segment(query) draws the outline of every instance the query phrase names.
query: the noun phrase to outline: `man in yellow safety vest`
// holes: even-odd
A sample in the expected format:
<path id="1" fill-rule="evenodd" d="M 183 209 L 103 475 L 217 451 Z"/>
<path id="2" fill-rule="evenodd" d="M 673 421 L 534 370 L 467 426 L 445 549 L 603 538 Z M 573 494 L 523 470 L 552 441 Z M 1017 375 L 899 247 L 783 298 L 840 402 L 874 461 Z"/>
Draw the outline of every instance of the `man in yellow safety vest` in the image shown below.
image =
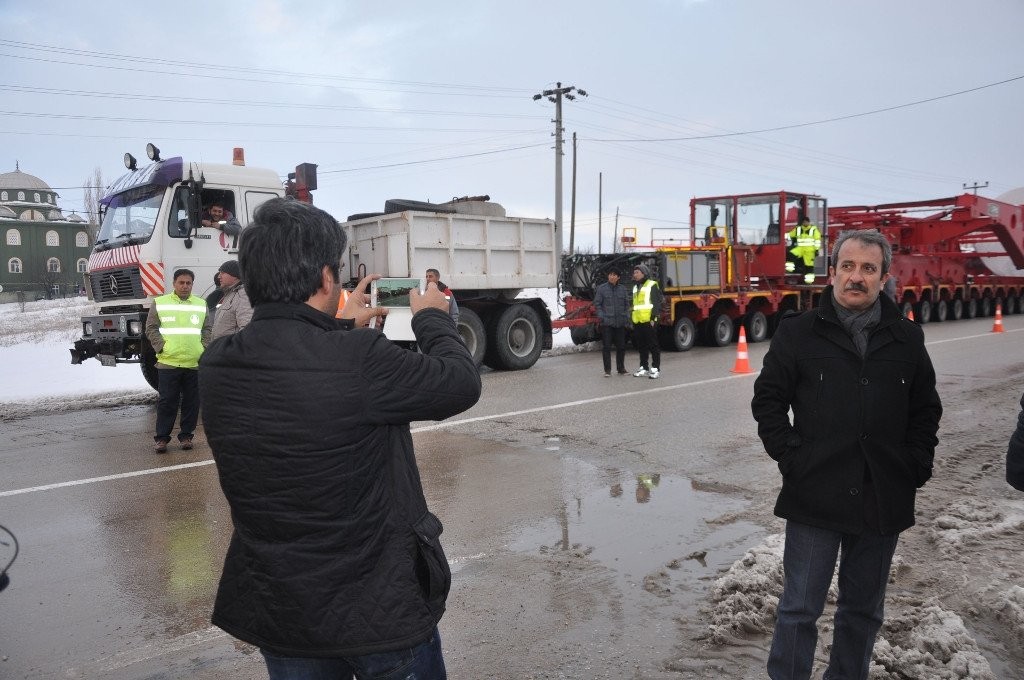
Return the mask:
<path id="1" fill-rule="evenodd" d="M 817 226 L 811 223 L 809 218 L 804 216 L 801 220 L 799 225 L 786 234 L 791 247 L 787 253 L 786 272 L 803 274 L 805 283 L 813 283 L 815 278 L 814 269 L 815 259 L 820 251 L 821 243 L 821 233 Z"/>
<path id="2" fill-rule="evenodd" d="M 641 365 L 639 369 L 633 373 L 634 377 L 647 377 L 655 380 L 660 377 L 660 349 L 657 337 L 658 317 L 662 301 L 662 294 L 656 281 L 649 278 L 650 274 L 648 266 L 644 264 L 639 264 L 634 267 L 632 276 L 634 281 L 632 313 L 633 337 L 638 350 Z M 649 355 L 652 362 L 648 363 Z"/>
<path id="3" fill-rule="evenodd" d="M 159 397 L 154 441 L 156 453 L 165 453 L 180 405 L 181 411 L 178 440 L 183 450 L 192 450 L 194 433 L 199 413 L 198 360 L 211 337 L 212 325 L 204 299 L 192 294 L 194 273 L 186 268 L 174 271 L 173 292 L 154 298 L 152 307 L 146 321 L 146 335 L 157 354 L 158 384 Z"/>

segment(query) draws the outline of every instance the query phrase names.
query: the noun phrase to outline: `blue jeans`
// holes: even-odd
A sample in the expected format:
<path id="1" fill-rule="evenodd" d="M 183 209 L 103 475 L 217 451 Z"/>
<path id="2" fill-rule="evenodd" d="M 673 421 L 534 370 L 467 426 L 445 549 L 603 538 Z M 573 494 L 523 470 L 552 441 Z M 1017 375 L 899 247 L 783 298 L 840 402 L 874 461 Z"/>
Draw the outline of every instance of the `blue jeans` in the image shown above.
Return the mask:
<path id="1" fill-rule="evenodd" d="M 823 680 L 844 680 L 867 679 L 876 635 L 883 621 L 884 599 L 892 559 L 899 535 L 882 535 L 868 531 L 859 535 L 841 533 L 787 521 L 784 557 L 784 589 L 778 605 L 777 618 L 767 668 L 771 680 L 807 679 L 811 676 L 817 640 L 817 620 L 822 613 L 840 549 L 838 588 L 839 594 L 834 624 L 834 639 L 829 661 Z"/>
<path id="2" fill-rule="evenodd" d="M 261 649 L 267 665 L 270 680 L 350 680 L 354 677 L 358 680 L 446 680 L 447 676 L 443 659 L 439 634 L 436 628 L 430 639 L 414 647 L 402 650 L 342 658 L 313 658 L 280 656 Z"/>
<path id="3" fill-rule="evenodd" d="M 158 373 L 158 399 L 155 441 L 169 441 L 180 403 L 181 413 L 178 439 L 192 438 L 198 421 L 199 411 L 198 370 L 182 368 L 159 368 Z"/>

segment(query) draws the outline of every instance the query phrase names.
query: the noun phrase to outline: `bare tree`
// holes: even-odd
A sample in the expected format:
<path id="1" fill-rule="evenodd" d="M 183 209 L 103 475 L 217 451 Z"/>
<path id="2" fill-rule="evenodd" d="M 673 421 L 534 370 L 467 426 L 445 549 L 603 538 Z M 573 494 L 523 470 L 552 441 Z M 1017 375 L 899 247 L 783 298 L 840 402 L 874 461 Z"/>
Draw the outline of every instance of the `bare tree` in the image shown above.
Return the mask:
<path id="1" fill-rule="evenodd" d="M 104 193 L 105 187 L 100 167 L 95 167 L 92 175 L 86 178 L 83 183 L 84 195 L 84 205 L 88 222 L 87 230 L 91 243 L 95 242 L 99 228 L 99 216 L 100 200 Z"/>

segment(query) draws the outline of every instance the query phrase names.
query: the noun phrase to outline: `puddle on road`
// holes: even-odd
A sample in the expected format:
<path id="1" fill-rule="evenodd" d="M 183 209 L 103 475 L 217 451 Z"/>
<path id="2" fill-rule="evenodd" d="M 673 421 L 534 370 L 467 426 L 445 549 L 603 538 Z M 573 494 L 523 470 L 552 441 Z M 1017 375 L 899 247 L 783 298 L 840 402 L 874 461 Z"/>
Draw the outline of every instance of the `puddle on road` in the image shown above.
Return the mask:
<path id="1" fill-rule="evenodd" d="M 689 479 L 649 472 L 637 473 L 621 472 L 614 482 L 578 493 L 567 489 L 558 515 L 522 529 L 507 546 L 515 552 L 550 554 L 569 551 L 601 563 L 633 582 L 662 567 L 703 575 L 711 574 L 729 565 L 741 556 L 755 536 L 760 536 L 764 530 L 752 523 L 733 521 L 729 517 L 744 508 L 746 502 L 714 493 L 697 490 Z M 594 477 L 597 470 L 580 470 L 582 477 Z M 591 467 L 578 461 L 572 467 Z"/>

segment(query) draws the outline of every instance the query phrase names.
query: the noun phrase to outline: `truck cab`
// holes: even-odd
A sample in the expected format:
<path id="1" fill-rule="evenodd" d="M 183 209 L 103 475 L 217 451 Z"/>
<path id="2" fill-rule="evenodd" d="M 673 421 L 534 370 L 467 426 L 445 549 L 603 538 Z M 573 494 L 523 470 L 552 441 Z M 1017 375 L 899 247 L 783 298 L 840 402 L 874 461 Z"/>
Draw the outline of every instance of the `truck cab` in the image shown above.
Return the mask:
<path id="1" fill-rule="evenodd" d="M 245 167 L 237 149 L 235 164 L 187 162 L 180 157 L 161 159 L 153 146 L 150 165 L 140 168 L 128 153 L 125 158 L 129 172 L 113 183 L 101 200 L 101 225 L 84 277 L 88 298 L 102 304 L 97 315 L 82 318 L 82 336 L 70 351 L 73 365 L 95 357 L 105 366 L 138 362 L 148 383 L 156 388 L 155 354 L 143 333 L 152 298 L 170 290 L 174 271 L 184 267 L 195 272 L 195 294 L 204 297 L 214 290 L 214 276 L 223 261 L 237 257 L 238 237 L 216 226 L 202 226 L 203 213 L 217 203 L 243 228 L 249 224 L 257 207 L 269 199 L 284 196 L 287 190 L 274 171 Z"/>

